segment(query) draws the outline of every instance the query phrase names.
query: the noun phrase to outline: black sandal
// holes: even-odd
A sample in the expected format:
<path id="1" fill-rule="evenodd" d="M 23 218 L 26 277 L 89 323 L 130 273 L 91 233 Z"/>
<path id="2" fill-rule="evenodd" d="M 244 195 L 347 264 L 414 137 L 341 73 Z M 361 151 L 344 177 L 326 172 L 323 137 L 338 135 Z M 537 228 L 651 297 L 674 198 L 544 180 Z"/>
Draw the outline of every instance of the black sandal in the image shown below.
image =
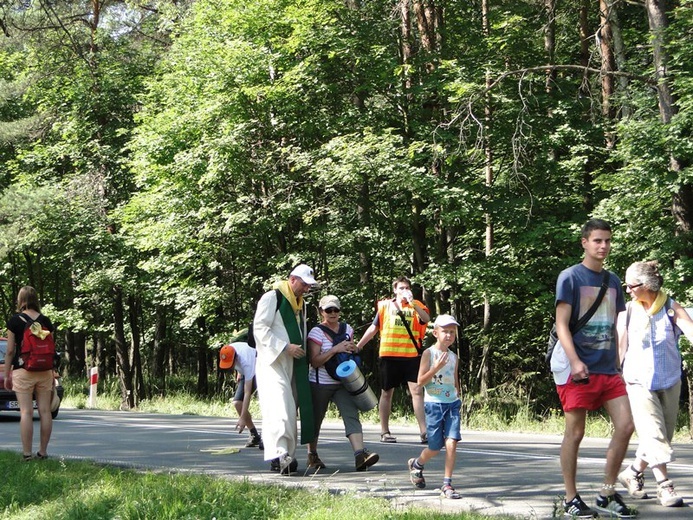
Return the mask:
<path id="1" fill-rule="evenodd" d="M 33 459 L 33 455 L 31 454 L 23 454 L 23 461 L 31 461 Z"/>
<path id="2" fill-rule="evenodd" d="M 43 460 L 48 458 L 48 455 L 46 454 L 42 454 L 39 452 L 36 453 L 36 458 L 40 460 Z"/>

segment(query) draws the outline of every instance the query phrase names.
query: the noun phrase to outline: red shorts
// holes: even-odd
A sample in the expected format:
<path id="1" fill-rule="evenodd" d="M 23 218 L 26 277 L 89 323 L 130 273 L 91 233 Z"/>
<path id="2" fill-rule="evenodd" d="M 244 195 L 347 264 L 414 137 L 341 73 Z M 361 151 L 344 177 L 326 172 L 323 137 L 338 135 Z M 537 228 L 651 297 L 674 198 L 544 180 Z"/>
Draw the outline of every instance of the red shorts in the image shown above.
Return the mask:
<path id="1" fill-rule="evenodd" d="M 627 395 L 625 384 L 620 374 L 609 375 L 603 374 L 591 374 L 587 384 L 576 384 L 570 378 L 565 385 L 556 385 L 557 390 L 564 412 L 572 411 L 577 409 L 596 410 L 602 407 L 606 402 L 622 396 Z"/>

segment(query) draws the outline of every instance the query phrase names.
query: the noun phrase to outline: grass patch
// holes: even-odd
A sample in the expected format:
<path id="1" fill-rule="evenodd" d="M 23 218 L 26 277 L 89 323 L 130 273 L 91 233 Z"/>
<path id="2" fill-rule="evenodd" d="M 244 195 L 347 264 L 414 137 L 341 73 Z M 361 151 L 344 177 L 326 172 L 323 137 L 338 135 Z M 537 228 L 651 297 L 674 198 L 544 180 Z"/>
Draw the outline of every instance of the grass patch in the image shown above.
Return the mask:
<path id="1" fill-rule="evenodd" d="M 322 519 L 347 518 L 356 520 L 389 519 L 425 520 L 454 518 L 470 520 L 488 519 L 489 517 L 476 514 L 448 514 L 427 510 L 399 510 L 386 500 L 348 493 L 340 495 L 275 485 L 268 485 L 197 475 L 142 472 L 102 466 L 86 462 L 52 459 L 41 461 L 22 462 L 18 453 L 0 451 L 3 489 L 0 495 L 0 519 L 60 519 L 79 520 L 118 519 L 122 520 L 181 519 Z"/>

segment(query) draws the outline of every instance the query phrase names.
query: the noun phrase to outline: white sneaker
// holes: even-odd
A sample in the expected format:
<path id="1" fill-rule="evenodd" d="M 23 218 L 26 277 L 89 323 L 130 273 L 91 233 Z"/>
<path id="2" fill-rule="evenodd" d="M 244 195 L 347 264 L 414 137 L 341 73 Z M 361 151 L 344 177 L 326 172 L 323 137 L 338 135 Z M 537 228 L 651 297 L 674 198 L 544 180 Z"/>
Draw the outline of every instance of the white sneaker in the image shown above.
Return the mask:
<path id="1" fill-rule="evenodd" d="M 644 490 L 644 476 L 642 472 L 634 474 L 631 468 L 627 468 L 618 475 L 618 480 L 627 490 L 630 496 L 637 499 L 647 499 L 648 495 Z"/>
<path id="2" fill-rule="evenodd" d="M 657 491 L 657 497 L 661 505 L 667 507 L 679 507 L 683 505 L 683 500 L 675 491 L 673 482 L 670 480 L 666 480 L 659 485 Z"/>

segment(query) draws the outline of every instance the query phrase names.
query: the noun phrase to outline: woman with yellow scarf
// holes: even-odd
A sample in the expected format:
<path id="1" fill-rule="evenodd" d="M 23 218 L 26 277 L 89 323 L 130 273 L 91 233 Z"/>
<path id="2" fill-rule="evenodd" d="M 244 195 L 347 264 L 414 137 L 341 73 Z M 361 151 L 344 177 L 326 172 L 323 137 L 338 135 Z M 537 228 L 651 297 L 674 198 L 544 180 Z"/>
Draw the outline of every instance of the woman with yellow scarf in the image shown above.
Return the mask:
<path id="1" fill-rule="evenodd" d="M 683 506 L 683 500 L 676 492 L 667 472 L 667 464 L 674 459 L 671 443 L 676 425 L 681 387 L 681 357 L 678 347 L 678 339 L 682 331 L 689 340 L 693 340 L 693 322 L 683 307 L 669 297 L 662 289 L 663 280 L 656 261 L 634 262 L 626 271 L 625 287 L 632 299 L 619 320 L 620 355 L 623 362 L 623 372 L 639 442 L 634 462 L 619 475 L 619 479 L 633 498 L 648 498 L 644 488 L 644 471 L 649 465 L 657 483 L 656 494 L 661 505 L 669 507 Z"/>

